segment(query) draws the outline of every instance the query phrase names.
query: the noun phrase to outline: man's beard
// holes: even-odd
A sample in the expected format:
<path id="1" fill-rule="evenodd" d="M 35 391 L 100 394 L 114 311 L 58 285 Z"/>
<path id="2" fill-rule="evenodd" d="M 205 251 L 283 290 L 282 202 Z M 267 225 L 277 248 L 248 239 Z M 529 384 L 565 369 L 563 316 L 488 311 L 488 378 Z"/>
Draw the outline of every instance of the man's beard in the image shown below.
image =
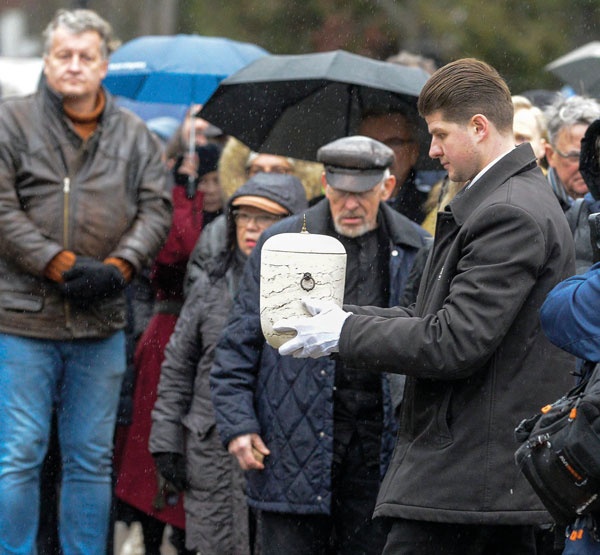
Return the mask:
<path id="1" fill-rule="evenodd" d="M 350 214 L 344 214 L 333 220 L 334 226 L 337 233 L 341 235 L 346 237 L 353 238 L 359 237 L 376 228 L 376 222 L 370 224 L 364 221 L 359 225 L 348 226 L 343 224 L 339 223 L 344 217 L 350 216 Z"/>

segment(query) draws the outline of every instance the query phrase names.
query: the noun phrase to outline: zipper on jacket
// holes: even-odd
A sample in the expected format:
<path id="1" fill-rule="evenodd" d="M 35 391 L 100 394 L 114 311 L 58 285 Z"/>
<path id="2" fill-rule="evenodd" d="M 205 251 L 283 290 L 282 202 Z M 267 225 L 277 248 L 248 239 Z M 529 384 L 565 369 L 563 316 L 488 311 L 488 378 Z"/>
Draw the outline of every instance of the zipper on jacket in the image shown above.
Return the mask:
<path id="1" fill-rule="evenodd" d="M 68 176 L 63 179 L 63 244 L 66 249 L 68 245 L 69 219 L 69 208 L 70 186 L 70 179 Z"/>
<path id="2" fill-rule="evenodd" d="M 71 181 L 69 175 L 63 178 L 63 246 L 66 250 L 68 248 L 69 228 L 69 220 L 70 212 L 69 208 L 70 204 L 70 199 Z M 64 301 L 65 313 L 65 322 L 67 329 L 70 328 L 70 305 L 69 301 L 65 299 Z"/>

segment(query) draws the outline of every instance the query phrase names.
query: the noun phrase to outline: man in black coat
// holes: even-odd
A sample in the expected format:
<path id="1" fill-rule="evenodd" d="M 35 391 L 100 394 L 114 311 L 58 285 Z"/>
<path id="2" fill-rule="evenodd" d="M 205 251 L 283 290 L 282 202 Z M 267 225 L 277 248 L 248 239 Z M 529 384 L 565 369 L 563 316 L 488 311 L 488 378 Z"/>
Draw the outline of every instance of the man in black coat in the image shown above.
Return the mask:
<path id="1" fill-rule="evenodd" d="M 264 232 L 250 256 L 229 319 L 216 348 L 210 381 L 217 428 L 223 442 L 246 472 L 248 503 L 261 512 L 262 555 L 380 554 L 386 539 L 384 523 L 371 520 L 382 472 L 390 458 L 394 425 L 387 376 L 354 369 L 352 361 L 312 361 L 282 357 L 265 341 L 260 324 L 260 291 L 261 247 L 267 239 L 282 233 L 300 232 L 304 222 L 310 233 L 334 237 L 342 243 L 347 254 L 344 295 L 347 302 L 394 307 L 401 295 L 415 257 L 429 235 L 424 230 L 384 204 L 396 182 L 389 169 L 394 157 L 390 148 L 365 136 L 344 137 L 319 148 L 318 157 L 325 167 L 323 178 L 326 198 L 305 212 L 280 221 Z"/>
<path id="2" fill-rule="evenodd" d="M 345 310 L 319 302 L 306 303 L 314 318 L 291 319 L 274 324 L 276 329 L 296 329 L 299 334 L 279 348 L 280 354 L 315 358 L 337 351 L 340 359 L 366 368 L 407 374 L 400 433 L 394 454 L 379 493 L 374 515 L 393 518 L 384 554 L 535 554 L 534 527 L 551 519 L 514 463 L 514 426 L 568 389 L 573 360 L 549 343 L 540 329 L 538 311 L 547 293 L 560 281 L 574 272 L 573 242 L 565 218 L 535 159 L 530 144 L 514 146 L 512 128 L 513 110 L 509 88 L 494 69 L 479 60 L 465 59 L 450 63 L 433 74 L 420 93 L 419 110 L 426 120 L 432 137 L 429 155 L 441 161 L 451 180 L 469 182 L 438 217 L 435 238 L 414 309 L 346 306 Z"/>

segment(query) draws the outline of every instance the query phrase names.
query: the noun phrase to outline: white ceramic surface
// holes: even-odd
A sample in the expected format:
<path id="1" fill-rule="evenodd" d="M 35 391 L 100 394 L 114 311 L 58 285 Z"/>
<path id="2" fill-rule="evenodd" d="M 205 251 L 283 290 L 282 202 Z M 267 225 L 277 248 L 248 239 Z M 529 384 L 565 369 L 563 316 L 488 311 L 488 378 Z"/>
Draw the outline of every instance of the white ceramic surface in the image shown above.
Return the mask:
<path id="1" fill-rule="evenodd" d="M 329 236 L 302 232 L 300 233 L 285 233 L 273 236 L 264 243 L 261 253 L 260 299 L 261 327 L 266 340 L 272 347 L 277 348 L 294 336 L 295 332 L 280 333 L 273 330 L 273 324 L 281 319 L 308 315 L 301 301 L 307 297 L 333 301 L 341 306 L 343 301 L 346 265 L 346 253 L 342 244 L 336 239 Z"/>

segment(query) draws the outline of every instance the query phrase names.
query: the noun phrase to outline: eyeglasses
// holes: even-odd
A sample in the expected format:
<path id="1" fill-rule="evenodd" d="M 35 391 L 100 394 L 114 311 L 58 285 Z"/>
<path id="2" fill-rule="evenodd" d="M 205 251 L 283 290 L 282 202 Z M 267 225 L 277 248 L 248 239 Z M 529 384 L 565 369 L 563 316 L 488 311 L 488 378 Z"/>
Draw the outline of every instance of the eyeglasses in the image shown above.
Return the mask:
<path id="1" fill-rule="evenodd" d="M 580 151 L 571 151 L 567 153 L 564 153 L 557 148 L 553 147 L 554 150 L 559 156 L 568 160 L 571 162 L 579 162 L 580 158 Z"/>
<path id="2" fill-rule="evenodd" d="M 277 165 L 271 166 L 252 165 L 247 169 L 247 173 L 250 177 L 262 172 L 264 173 L 287 174 L 291 174 L 292 172 L 291 168 Z"/>
<path id="3" fill-rule="evenodd" d="M 261 228 L 265 228 L 280 220 L 282 216 L 273 215 L 269 214 L 250 214 L 243 212 L 237 212 L 233 213 L 234 220 L 236 224 L 246 228 L 249 225 L 251 221 L 254 221 L 257 226 Z"/>

